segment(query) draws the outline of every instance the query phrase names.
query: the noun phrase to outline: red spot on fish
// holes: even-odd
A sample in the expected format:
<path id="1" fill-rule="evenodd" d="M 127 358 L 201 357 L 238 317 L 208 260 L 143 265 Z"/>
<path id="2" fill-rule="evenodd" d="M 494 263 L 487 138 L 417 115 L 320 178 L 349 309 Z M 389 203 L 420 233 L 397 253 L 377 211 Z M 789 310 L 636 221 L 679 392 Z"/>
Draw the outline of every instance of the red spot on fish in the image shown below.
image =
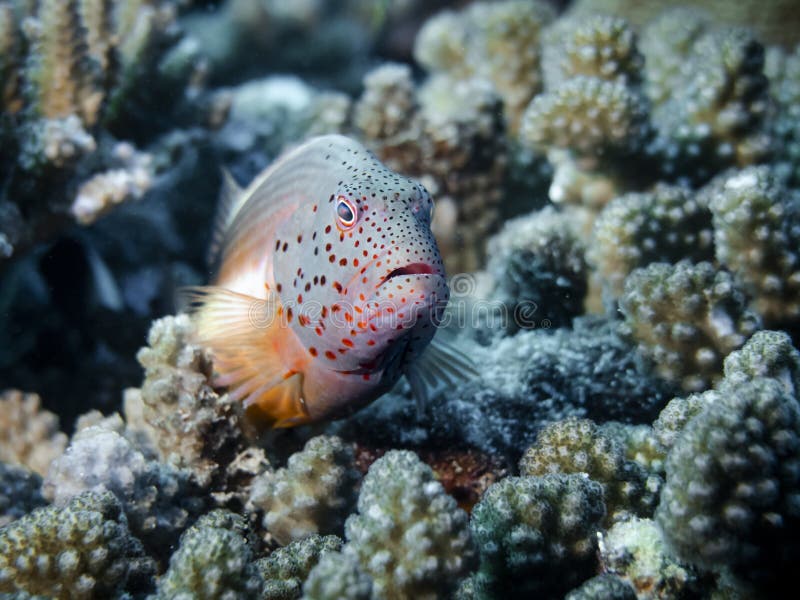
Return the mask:
<path id="1" fill-rule="evenodd" d="M 331 225 L 327 225 L 329 226 L 326 226 L 325 231 L 326 234 L 331 232 Z"/>
<path id="2" fill-rule="evenodd" d="M 335 288 L 337 292 L 341 293 L 343 289 L 342 284 L 337 281 L 336 280 L 333 284 L 334 290 Z"/>
<path id="3" fill-rule="evenodd" d="M 330 360 L 335 360 L 336 358 L 335 354 L 331 351 L 329 350 L 325 352 L 325 356 Z"/>
<path id="4" fill-rule="evenodd" d="M 336 258 L 333 254 L 329 256 L 329 262 L 331 263 L 335 262 Z"/>
<path id="5" fill-rule="evenodd" d="M 369 381 L 370 379 L 370 374 L 365 373 L 365 374 L 362 375 L 362 377 L 365 381 Z"/>
<path id="6" fill-rule="evenodd" d="M 346 346 L 351 348 L 353 347 L 353 343 L 350 339 L 346 338 L 343 338 L 342 340 L 342 344 Z"/>
<path id="7" fill-rule="evenodd" d="M 323 306 L 321 312 L 321 314 L 322 318 L 326 318 L 328 314 L 328 310 L 327 306 Z"/>
<path id="8" fill-rule="evenodd" d="M 346 266 L 347 264 L 347 259 L 345 258 L 341 258 L 339 262 L 340 266 Z"/>
<path id="9" fill-rule="evenodd" d="M 301 314 L 298 318 L 298 322 L 299 322 L 301 326 L 305 327 L 306 326 L 310 323 L 310 318 L 305 315 Z"/>
<path id="10" fill-rule="evenodd" d="M 298 294 L 297 299 L 298 304 L 302 304 L 303 300 L 303 298 L 302 294 Z"/>
<path id="11" fill-rule="evenodd" d="M 309 348 L 309 352 L 313 357 L 317 357 L 318 356 L 318 352 L 315 347 L 311 347 Z"/>
<path id="12" fill-rule="evenodd" d="M 345 316 L 345 320 L 348 322 L 352 322 L 353 318 L 353 316 L 348 312 L 346 312 L 344 316 Z"/>
<path id="13" fill-rule="evenodd" d="M 323 331 L 320 327 L 316 327 L 315 330 L 316 334 L 321 337 L 323 335 Z"/>
<path id="14" fill-rule="evenodd" d="M 287 316 L 287 322 L 291 322 L 293 316 L 293 312 L 291 307 L 290 306 L 287 310 L 286 314 Z"/>
<path id="15" fill-rule="evenodd" d="M 367 345 L 370 346 L 374 346 L 376 342 L 372 339 L 368 339 L 370 340 L 367 340 Z"/>

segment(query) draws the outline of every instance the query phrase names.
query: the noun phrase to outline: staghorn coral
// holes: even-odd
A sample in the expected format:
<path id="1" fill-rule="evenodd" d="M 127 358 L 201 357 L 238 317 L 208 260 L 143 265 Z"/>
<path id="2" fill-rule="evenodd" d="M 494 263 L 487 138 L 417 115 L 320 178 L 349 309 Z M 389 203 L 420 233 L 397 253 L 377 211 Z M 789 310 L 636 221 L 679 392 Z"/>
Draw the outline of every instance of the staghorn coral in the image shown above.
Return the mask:
<path id="1" fill-rule="evenodd" d="M 191 43 L 176 44 L 179 38 L 174 7 L 169 0 L 44 0 L 34 3 L 0 2 L 0 73 L 5 74 L 0 102 L 0 158 L 4 164 L 0 171 L 2 212 L 16 212 L 17 218 L 0 229 L 4 247 L 0 259 L 16 256 L 36 242 L 48 238 L 75 221 L 85 225 L 111 206 L 139 197 L 151 187 L 153 170 L 145 153 L 133 162 L 117 155 L 113 136 L 143 140 L 171 126 L 179 116 L 181 104 L 198 109 L 204 100 L 193 82 L 200 67 L 199 55 Z"/>
<path id="2" fill-rule="evenodd" d="M 767 326 L 796 323 L 800 318 L 800 214 L 800 196 L 793 194 L 779 182 L 770 167 L 763 166 L 749 168 L 733 173 L 711 186 L 709 205 L 713 214 L 717 261 L 733 271 L 753 298 L 755 308 L 762 316 Z"/>
<path id="3" fill-rule="evenodd" d="M 726 382 L 738 383 L 755 378 L 766 377 L 775 379 L 781 383 L 788 393 L 800 397 L 800 353 L 792 344 L 791 338 L 784 332 L 778 331 L 760 331 L 755 333 L 741 349 L 728 355 L 724 362 L 724 373 Z"/>
<path id="4" fill-rule="evenodd" d="M 244 449 L 245 443 L 240 425 L 242 413 L 241 405 L 217 394 L 210 386 L 212 363 L 206 351 L 191 342 L 191 321 L 185 314 L 163 318 L 154 322 L 148 336 L 148 346 L 141 349 L 136 357 L 146 371 L 140 394 L 128 397 L 130 409 L 139 412 L 145 425 L 144 434 L 149 434 L 161 460 L 182 469 L 190 469 L 201 486 L 223 489 L 226 469 Z"/>
<path id="5" fill-rule="evenodd" d="M 225 518 L 218 516 L 201 520 L 185 532 L 181 538 L 180 545 L 172 556 L 168 569 L 159 580 L 156 592 L 150 600 L 170 599 L 177 600 L 210 600 L 257 599 L 262 597 L 263 581 L 254 562 L 254 553 L 241 531 L 247 528 L 243 519 L 235 515 Z"/>
<path id="6" fill-rule="evenodd" d="M 40 491 L 42 481 L 39 475 L 21 467 L 0 462 L 0 528 L 38 507 L 43 506 L 46 502 Z"/>
<path id="7" fill-rule="evenodd" d="M 471 587 L 476 598 L 506 597 L 511 598 L 556 598 L 592 575 L 596 565 L 597 531 L 605 514 L 601 485 L 581 475 L 551 475 L 541 477 L 508 477 L 491 486 L 473 510 L 470 525 L 480 556 L 480 569 L 472 578 Z"/>
<path id="8" fill-rule="evenodd" d="M 466 515 L 435 479 L 430 468 L 420 461 L 413 452 L 392 450 L 373 463 L 363 481 L 358 500 L 358 513 L 349 517 L 346 523 L 347 550 L 355 555 L 362 568 L 373 580 L 373 595 L 389 599 L 410 598 L 435 598 L 452 591 L 472 566 L 473 552 Z"/>
<path id="9" fill-rule="evenodd" d="M 303 587 L 303 600 L 370 600 L 372 596 L 372 581 L 362 570 L 355 556 L 349 552 L 330 552 L 323 555 L 317 564 L 310 572 Z"/>
<path id="10" fill-rule="evenodd" d="M 25 592 L 66 599 L 91 598 L 104 598 L 125 592 L 146 591 L 154 571 L 153 561 L 145 556 L 140 542 L 130 535 L 120 504 L 110 492 L 100 494 L 84 493 L 74 498 L 64 507 L 47 507 L 38 509 L 0 530 L 0 592 Z"/>
<path id="11" fill-rule="evenodd" d="M 640 352 L 654 363 L 656 372 L 666 380 L 680 384 L 685 391 L 700 391 L 721 378 L 722 362 L 727 354 L 741 347 L 760 325 L 757 315 L 748 310 L 745 296 L 728 273 L 716 270 L 710 263 L 693 264 L 681 262 L 675 265 L 656 263 L 634 271 L 626 280 L 624 294 L 620 300 L 620 308 L 625 317 L 625 330 L 637 343 Z"/>
<path id="12" fill-rule="evenodd" d="M 632 587 L 623 580 L 613 575 L 607 574 L 602 574 L 588 580 L 578 588 L 572 591 L 565 596 L 565 600 L 635 600 L 637 597 Z"/>
<path id="13" fill-rule="evenodd" d="M 602 282 L 604 294 L 611 298 L 618 298 L 623 294 L 625 278 L 635 269 L 656 262 L 676 262 L 683 259 L 696 261 L 711 260 L 713 256 L 713 231 L 711 225 L 711 213 L 690 191 L 677 187 L 660 185 L 648 193 L 629 193 L 613 200 L 601 211 L 594 224 L 592 241 L 589 252 L 589 260 L 593 263 Z"/>
<path id="14" fill-rule="evenodd" d="M 20 464 L 43 476 L 47 473 L 50 463 L 63 452 L 67 444 L 67 436 L 59 431 L 59 421 L 56 415 L 40 408 L 41 401 L 38 395 L 25 393 L 15 390 L 7 390 L 0 395 L 0 461 L 13 464 Z"/>
<path id="15" fill-rule="evenodd" d="M 497 285 L 496 297 L 508 309 L 514 311 L 515 321 L 507 323 L 509 331 L 525 327 L 524 315 L 519 314 L 524 308 L 534 308 L 537 320 L 545 319 L 554 327 L 569 325 L 573 317 L 580 315 L 583 311 L 583 303 L 587 288 L 587 265 L 584 257 L 585 247 L 575 230 L 575 225 L 567 214 L 557 212 L 551 206 L 528 215 L 506 222 L 502 230 L 490 239 L 488 246 L 489 259 L 487 269 L 493 275 Z"/>
<path id="16" fill-rule="evenodd" d="M 587 76 L 609 81 L 619 81 L 628 86 L 636 86 L 641 82 L 644 59 L 637 46 L 636 34 L 624 19 L 603 15 L 588 15 L 561 19 L 544 31 L 542 62 L 546 88 L 551 91 L 575 76 Z"/>
<path id="17" fill-rule="evenodd" d="M 676 600 L 702 597 L 704 581 L 697 569 L 690 565 L 675 558 L 669 550 L 663 533 L 658 525 L 650 519 L 633 518 L 616 524 L 602 536 L 599 546 L 600 558 L 604 570 L 628 582 L 636 592 L 636 597 L 642 600 Z"/>
<path id="18" fill-rule="evenodd" d="M 703 567 L 717 570 L 727 567 L 736 575 L 763 588 L 764 592 L 780 589 L 791 576 L 787 568 L 798 559 L 800 520 L 797 503 L 800 486 L 800 406 L 795 396 L 787 392 L 778 380 L 767 378 L 755 378 L 747 382 L 722 384 L 719 397 L 704 407 L 686 426 L 670 452 L 666 466 L 667 477 L 656 519 L 669 543 L 680 558 Z"/>
<path id="19" fill-rule="evenodd" d="M 352 511 L 356 502 L 360 474 L 355 468 L 355 459 L 352 448 L 334 436 L 316 436 L 307 442 L 302 451 L 294 454 L 289 458 L 287 466 L 274 472 L 266 472 L 253 482 L 249 506 L 264 512 L 263 526 L 282 546 L 313 534 L 342 534 L 345 519 Z"/>
<path id="20" fill-rule="evenodd" d="M 261 599 L 266 600 L 294 600 L 300 598 L 304 582 L 311 572 L 326 556 L 337 554 L 342 546 L 342 540 L 334 535 L 324 536 L 313 534 L 303 539 L 295 541 L 284 547 L 277 549 L 267 557 L 259 560 L 256 565 L 265 583 Z"/>
<path id="21" fill-rule="evenodd" d="M 176 543 L 180 534 L 203 509 L 206 501 L 191 477 L 191 472 L 149 460 L 124 437 L 105 422 L 82 429 L 76 433 L 62 456 L 53 461 L 43 485 L 44 495 L 57 506 L 65 506 L 75 496 L 87 491 L 98 492 L 111 491 L 121 502 L 133 534 L 143 541 L 150 553 L 163 559 L 165 552 Z"/>
<path id="22" fill-rule="evenodd" d="M 641 465 L 625 458 L 625 448 L 611 437 L 606 435 L 590 420 L 571 418 L 545 426 L 538 434 L 536 443 L 527 449 L 520 462 L 520 475 L 538 476 L 554 473 L 581 473 L 602 485 L 607 519 L 610 523 L 626 517 L 632 513 L 644 516 L 651 514 L 657 502 L 661 483 L 658 477 L 649 475 Z"/>

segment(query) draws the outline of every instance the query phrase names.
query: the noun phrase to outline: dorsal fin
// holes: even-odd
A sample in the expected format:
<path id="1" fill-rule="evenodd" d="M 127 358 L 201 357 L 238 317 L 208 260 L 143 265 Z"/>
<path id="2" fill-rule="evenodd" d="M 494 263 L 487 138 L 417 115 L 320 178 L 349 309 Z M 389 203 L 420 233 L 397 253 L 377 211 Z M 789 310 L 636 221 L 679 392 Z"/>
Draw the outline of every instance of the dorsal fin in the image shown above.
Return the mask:
<path id="1" fill-rule="evenodd" d="M 227 169 L 222 168 L 222 185 L 219 197 L 218 204 L 213 226 L 211 243 L 208 250 L 207 261 L 209 265 L 213 265 L 220 254 L 225 234 L 241 206 L 240 202 L 244 192 Z"/>

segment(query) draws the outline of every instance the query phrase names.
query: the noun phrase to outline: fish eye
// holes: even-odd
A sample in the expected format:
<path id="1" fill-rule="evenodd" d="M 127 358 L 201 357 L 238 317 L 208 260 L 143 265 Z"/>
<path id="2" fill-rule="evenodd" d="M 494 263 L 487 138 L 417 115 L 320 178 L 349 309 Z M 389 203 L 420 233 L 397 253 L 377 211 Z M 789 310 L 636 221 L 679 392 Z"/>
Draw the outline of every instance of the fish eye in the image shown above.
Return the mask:
<path id="1" fill-rule="evenodd" d="M 336 208 L 337 217 L 342 227 L 347 228 L 351 227 L 355 224 L 357 211 L 356 208 L 347 198 L 340 196 L 337 201 Z"/>

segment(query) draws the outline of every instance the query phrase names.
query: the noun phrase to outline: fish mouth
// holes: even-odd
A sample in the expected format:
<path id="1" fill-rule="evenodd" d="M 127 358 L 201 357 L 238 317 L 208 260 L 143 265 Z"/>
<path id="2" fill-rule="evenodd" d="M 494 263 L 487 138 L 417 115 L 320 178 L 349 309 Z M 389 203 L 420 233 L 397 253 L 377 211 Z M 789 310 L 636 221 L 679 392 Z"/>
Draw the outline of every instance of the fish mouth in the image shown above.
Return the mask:
<path id="1" fill-rule="evenodd" d="M 393 278 L 402 276 L 426 274 L 429 275 L 437 274 L 433 267 L 425 263 L 417 262 L 397 268 L 389 272 L 379 283 L 377 287 L 379 287 L 388 281 Z"/>

